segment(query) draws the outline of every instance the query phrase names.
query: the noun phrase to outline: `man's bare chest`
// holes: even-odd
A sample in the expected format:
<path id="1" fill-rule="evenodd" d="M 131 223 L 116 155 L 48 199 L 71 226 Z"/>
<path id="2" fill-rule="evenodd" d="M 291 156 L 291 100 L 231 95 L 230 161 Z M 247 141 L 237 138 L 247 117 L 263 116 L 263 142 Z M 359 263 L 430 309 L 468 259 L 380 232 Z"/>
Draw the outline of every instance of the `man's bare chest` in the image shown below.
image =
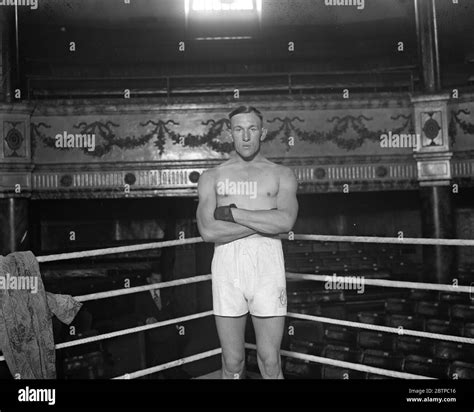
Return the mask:
<path id="1" fill-rule="evenodd" d="M 263 198 L 272 198 L 276 196 L 278 192 L 279 183 L 277 174 L 269 170 L 250 170 L 241 170 L 237 171 L 233 170 L 228 171 L 224 170 L 219 173 L 216 180 L 216 192 L 217 196 L 230 197 L 239 197 L 252 199 Z"/>

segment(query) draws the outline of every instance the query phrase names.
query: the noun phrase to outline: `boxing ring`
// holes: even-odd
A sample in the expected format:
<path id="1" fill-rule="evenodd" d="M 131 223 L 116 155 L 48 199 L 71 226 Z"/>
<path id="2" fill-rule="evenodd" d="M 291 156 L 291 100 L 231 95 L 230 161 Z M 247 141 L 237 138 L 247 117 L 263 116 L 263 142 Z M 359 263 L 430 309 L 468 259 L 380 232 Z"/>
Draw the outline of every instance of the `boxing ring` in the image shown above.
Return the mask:
<path id="1" fill-rule="evenodd" d="M 312 315 L 287 312 L 289 318 L 394 334 L 467 344 L 474 344 L 474 338 L 406 329 L 402 326 L 392 327 Z M 390 243 L 400 245 L 474 246 L 474 240 L 466 239 L 397 238 L 387 237 L 313 235 L 293 235 L 291 240 L 330 242 L 372 243 Z M 201 237 L 192 238 L 93 250 L 36 257 L 39 263 L 92 257 L 113 254 L 194 244 L 203 242 Z M 392 370 L 346 361 L 286 350 L 280 350 L 283 356 L 310 362 L 393 378 L 408 379 L 437 379 L 437 378 Z M 203 312 L 145 325 L 56 344 L 57 350 L 104 340 L 145 331 L 213 315 L 213 311 Z M 99 300 L 147 291 L 209 281 L 212 276 L 208 274 L 147 285 L 77 296 L 73 297 L 80 302 Z M 470 293 L 471 286 L 400 281 L 381 279 L 364 279 L 364 285 L 391 288 L 402 288 L 459 293 Z M 221 354 L 222 350 L 218 348 L 144 369 L 129 372 L 111 379 L 135 379 L 189 363 Z M 318 282 L 327 282 L 328 275 L 303 274 L 287 272 L 287 279 L 304 280 Z M 245 343 L 245 349 L 257 349 L 255 344 Z M 288 236 L 280 235 L 281 240 L 288 240 Z M 217 372 L 205 376 L 217 377 Z M 4 357 L 0 355 L 0 361 L 5 361 Z M 337 277 L 344 279 L 343 275 Z"/>

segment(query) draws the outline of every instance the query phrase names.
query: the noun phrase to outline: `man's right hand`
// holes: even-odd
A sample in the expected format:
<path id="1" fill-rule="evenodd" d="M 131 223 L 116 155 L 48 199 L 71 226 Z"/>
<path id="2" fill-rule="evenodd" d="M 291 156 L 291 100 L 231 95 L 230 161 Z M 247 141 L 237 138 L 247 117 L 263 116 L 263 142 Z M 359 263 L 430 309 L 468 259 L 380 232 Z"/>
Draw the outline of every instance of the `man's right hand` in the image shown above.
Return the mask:
<path id="1" fill-rule="evenodd" d="M 199 202 L 196 215 L 199 232 L 205 242 L 218 243 L 227 243 L 256 233 L 256 231 L 243 225 L 237 224 L 232 221 L 227 222 L 223 220 L 217 220 L 214 215 L 217 204 L 216 181 L 215 172 L 211 169 L 204 172 L 201 176 L 198 183 L 198 190 Z M 220 212 L 216 212 L 218 218 Z"/>
<path id="2" fill-rule="evenodd" d="M 233 208 L 237 208 L 238 207 L 234 204 L 229 204 L 231 205 L 217 207 L 214 212 L 214 218 L 217 220 L 221 220 L 229 222 L 235 223 L 235 221 L 233 217 L 231 209 Z"/>

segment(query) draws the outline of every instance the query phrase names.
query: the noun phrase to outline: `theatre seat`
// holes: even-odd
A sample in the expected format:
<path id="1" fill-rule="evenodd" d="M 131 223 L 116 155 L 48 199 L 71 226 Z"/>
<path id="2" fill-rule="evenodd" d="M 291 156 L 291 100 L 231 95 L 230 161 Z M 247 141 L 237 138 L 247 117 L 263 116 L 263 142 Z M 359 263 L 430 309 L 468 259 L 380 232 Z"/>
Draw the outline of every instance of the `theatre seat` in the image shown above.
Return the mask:
<path id="1" fill-rule="evenodd" d="M 285 252 L 289 254 L 300 253 L 306 252 L 304 253 L 312 252 L 314 245 L 311 241 L 297 240 L 290 242 L 284 242 L 283 245 Z"/>
<path id="2" fill-rule="evenodd" d="M 347 320 L 347 312 L 348 310 L 346 302 L 321 302 L 318 307 L 318 311 L 317 314 L 321 316 L 330 318 L 335 319 L 340 319 Z"/>
<path id="3" fill-rule="evenodd" d="M 463 329 L 463 336 L 466 337 L 470 338 L 474 338 L 474 323 L 465 323 Z"/>
<path id="4" fill-rule="evenodd" d="M 435 333 L 452 335 L 461 336 L 462 332 L 462 324 L 448 320 L 440 319 L 427 319 L 425 326 L 425 330 L 428 332 Z"/>
<path id="5" fill-rule="evenodd" d="M 293 319 L 289 322 L 287 331 L 288 331 L 290 342 L 295 340 L 300 341 L 319 342 L 323 342 L 324 338 L 324 326 L 319 322 L 315 322 L 300 320 L 295 320 Z"/>
<path id="6" fill-rule="evenodd" d="M 288 302 L 287 308 L 288 312 L 293 312 L 301 314 L 314 315 L 319 315 L 321 310 L 319 305 L 314 303 L 308 303 L 310 304 L 302 303 L 292 303 Z"/>
<path id="7" fill-rule="evenodd" d="M 298 286 L 293 283 L 292 288 L 295 289 L 288 292 L 287 291 L 288 311 L 303 314 L 318 315 L 325 314 L 328 310 L 331 314 L 331 308 L 335 307 L 336 313 L 340 315 L 345 316 L 343 305 L 336 305 L 344 300 L 344 296 L 342 291 L 319 290 L 311 289 L 306 289 L 310 287 L 305 282 Z"/>
<path id="8" fill-rule="evenodd" d="M 97 351 L 81 355 L 64 358 L 63 371 L 65 379 L 101 379 L 105 378 L 104 371 L 105 373 L 105 364 L 104 353 Z"/>
<path id="9" fill-rule="evenodd" d="M 317 302 L 321 303 L 328 302 L 340 302 L 344 301 L 344 295 L 343 291 L 337 291 L 339 290 L 334 291 L 330 290 L 323 290 L 321 291 L 317 291 L 316 295 L 317 297 Z"/>
<path id="10" fill-rule="evenodd" d="M 327 345 L 323 351 L 323 356 L 329 358 L 354 363 L 360 363 L 362 353 L 360 351 L 354 350 L 347 346 Z M 325 379 L 364 379 L 364 373 L 347 368 L 344 368 L 327 365 L 323 365 L 321 370 L 322 378 Z"/>
<path id="11" fill-rule="evenodd" d="M 450 314 L 452 319 L 458 319 L 462 320 L 466 322 L 474 322 L 474 305 L 463 305 L 458 304 L 451 306 Z"/>
<path id="12" fill-rule="evenodd" d="M 285 359 L 285 364 L 282 369 L 286 378 L 321 378 L 321 365 L 317 363 L 305 360 L 288 357 L 281 357 Z M 317 356 L 321 356 L 325 345 L 313 342 L 296 340 L 293 340 L 290 344 L 290 351 L 300 353 L 308 354 Z"/>
<path id="13" fill-rule="evenodd" d="M 361 363 L 370 366 L 386 369 L 400 371 L 402 370 L 403 362 L 403 356 L 393 355 L 388 352 L 384 351 L 371 349 L 368 349 L 363 352 L 361 359 Z"/>
<path id="14" fill-rule="evenodd" d="M 359 312 L 357 315 L 358 321 L 362 323 L 366 323 L 374 325 L 384 325 L 385 321 L 384 315 L 383 313 L 375 312 Z"/>
<path id="15" fill-rule="evenodd" d="M 357 332 L 354 328 L 350 328 L 342 326 L 334 325 L 326 326 L 324 336 L 325 334 L 325 341 L 328 343 L 340 344 L 341 343 L 348 345 L 355 346 L 357 339 Z"/>
<path id="16" fill-rule="evenodd" d="M 307 242 L 312 245 L 312 251 L 315 252 L 321 253 L 322 252 L 337 252 L 340 248 L 341 245 L 337 244 L 339 243 L 331 242 L 322 242 L 316 241 L 312 242 Z M 293 242 L 287 242 L 291 244 Z"/>
<path id="17" fill-rule="evenodd" d="M 318 365 L 312 362 L 291 358 L 287 358 L 285 365 L 282 369 L 285 379 L 321 379 L 321 366 Z"/>
<path id="18" fill-rule="evenodd" d="M 327 365 L 323 365 L 321 375 L 322 373 L 322 379 L 363 379 L 365 374 L 361 372 L 346 368 L 341 368 Z"/>
<path id="19" fill-rule="evenodd" d="M 440 292 L 439 295 L 439 300 L 440 302 L 444 302 L 451 305 L 454 304 L 468 304 L 470 303 L 470 299 L 468 294 L 464 293 L 458 293 Z"/>
<path id="20" fill-rule="evenodd" d="M 454 361 L 449 368 L 449 379 L 474 379 L 474 363 L 469 363 L 458 361 Z"/>
<path id="21" fill-rule="evenodd" d="M 424 320 L 413 316 L 403 315 L 392 314 L 386 316 L 386 326 L 397 328 L 401 326 L 406 329 L 416 330 L 420 330 L 420 331 L 424 330 Z"/>
<path id="22" fill-rule="evenodd" d="M 394 337 L 389 334 L 381 332 L 371 331 L 359 330 L 357 336 L 357 343 L 360 348 L 365 349 L 391 350 L 393 346 L 393 341 Z"/>
<path id="23" fill-rule="evenodd" d="M 403 371 L 409 373 L 430 377 L 441 378 L 448 378 L 448 373 L 449 363 L 445 361 L 417 355 L 409 355 L 405 357 L 403 364 Z"/>
<path id="24" fill-rule="evenodd" d="M 296 378 L 318 379 L 321 378 L 321 365 L 317 363 L 310 361 L 289 357 L 282 357 L 282 361 L 284 358 L 286 363 L 282 364 L 282 368 L 285 378 L 289 379 Z M 295 341 L 290 344 L 290 350 L 293 352 L 302 353 L 320 356 L 325 346 L 316 344 L 312 342 L 307 342 Z"/>
<path id="25" fill-rule="evenodd" d="M 432 344 L 427 340 L 412 336 L 395 336 L 395 342 L 394 347 L 396 352 L 403 354 L 414 354 L 423 356 L 428 357 L 432 356 Z"/>
<path id="26" fill-rule="evenodd" d="M 438 292 L 426 290 L 418 289 L 411 289 L 409 293 L 409 295 L 408 299 L 409 299 L 414 302 L 423 300 L 426 301 L 437 301 L 439 300 L 439 296 Z"/>
<path id="27" fill-rule="evenodd" d="M 349 362 L 360 363 L 362 352 L 357 350 L 351 349 L 351 347 L 347 346 L 329 344 L 324 347 L 322 352 L 322 356 L 333 359 L 335 359 Z"/>
<path id="28" fill-rule="evenodd" d="M 433 318 L 435 317 L 441 319 L 449 319 L 449 305 L 445 302 L 420 301 L 416 303 L 415 310 L 415 314 L 427 318 Z"/>
<path id="29" fill-rule="evenodd" d="M 384 302 L 387 297 L 385 296 L 368 294 L 363 296 L 365 297 L 345 295 L 346 305 L 347 319 L 355 321 L 357 320 L 357 314 L 361 312 L 374 313 L 384 313 Z"/>
<path id="30" fill-rule="evenodd" d="M 326 344 L 320 343 L 311 342 L 307 341 L 295 340 L 291 342 L 289 347 L 290 351 L 295 352 L 308 354 L 317 356 L 321 356 L 324 348 Z"/>
<path id="31" fill-rule="evenodd" d="M 287 292 L 287 299 L 288 303 L 314 303 L 319 302 L 322 298 L 320 291 L 314 290 L 297 290 L 295 291 Z M 328 294 L 323 292 L 323 298 L 324 294 Z"/>
<path id="32" fill-rule="evenodd" d="M 394 314 L 404 314 L 409 315 L 413 313 L 414 306 L 413 302 L 406 299 L 393 298 L 389 298 L 385 303 L 385 309 L 387 313 Z"/>
<path id="33" fill-rule="evenodd" d="M 473 359 L 474 349 L 471 345 L 445 341 L 435 343 L 433 350 L 433 356 L 439 359 L 450 360 L 448 361 L 460 360 Z"/>

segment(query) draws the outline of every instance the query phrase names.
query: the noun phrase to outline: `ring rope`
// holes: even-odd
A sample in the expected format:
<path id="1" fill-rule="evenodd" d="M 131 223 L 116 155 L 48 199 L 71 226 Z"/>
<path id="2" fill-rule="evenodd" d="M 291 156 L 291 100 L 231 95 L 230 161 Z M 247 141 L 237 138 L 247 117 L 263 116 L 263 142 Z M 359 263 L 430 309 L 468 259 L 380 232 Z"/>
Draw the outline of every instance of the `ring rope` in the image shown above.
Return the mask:
<path id="1" fill-rule="evenodd" d="M 76 296 L 77 300 L 82 302 L 95 299 L 100 299 L 139 292 L 143 291 L 199 282 L 211 279 L 211 275 L 203 275 L 190 278 L 180 279 L 159 284 L 141 286 L 137 287 L 97 293 L 88 295 Z M 94 341 L 111 338 L 123 335 L 183 321 L 194 319 L 197 315 L 192 315 L 189 317 L 183 317 L 158 323 L 138 327 L 82 339 L 74 341 L 61 343 L 56 345 L 56 349 L 84 344 Z M 355 327 L 372 330 L 400 334 L 400 330 L 395 328 L 341 320 L 293 313 L 288 313 L 287 316 L 297 318 L 335 324 L 344 326 Z M 471 344 L 474 343 L 474 339 L 470 338 L 419 331 L 411 330 L 403 330 L 403 334 L 414 336 Z M 397 283 L 400 288 L 404 284 L 408 284 L 412 287 L 419 288 L 424 284 L 412 282 L 403 282 L 379 280 L 369 280 L 376 283 L 371 283 L 381 286 L 388 286 Z M 298 278 L 320 281 L 326 278 L 322 275 L 305 275 L 294 273 L 288 273 L 288 278 Z M 430 284 L 436 286 L 447 286 L 457 291 L 464 291 L 462 286 L 454 287 L 450 285 L 442 285 Z M 208 316 L 214 312 L 210 311 L 201 316 Z M 0 361 L 5 361 L 4 356 L 0 356 Z M 451 289 L 442 289 L 445 290 L 453 290 Z"/>
<path id="2" fill-rule="evenodd" d="M 146 285 L 129 288 L 125 288 L 109 291 L 77 296 L 73 297 L 78 301 L 83 302 L 93 300 L 97 300 L 129 294 L 138 293 L 144 291 L 201 282 L 212 279 L 212 274 L 207 275 L 203 275 L 159 283 L 160 284 Z M 471 286 L 458 286 L 438 284 L 400 281 L 392 281 L 380 279 L 364 279 L 364 284 L 375 286 L 418 289 L 435 290 L 453 292 L 462 292 L 467 293 L 471 292 Z M 286 272 L 288 278 L 301 280 L 328 281 L 327 276 L 323 275 L 301 274 L 300 273 Z M 427 285 L 426 289 L 423 285 Z"/>
<path id="3" fill-rule="evenodd" d="M 281 350 L 281 354 L 285 356 L 333 366 L 340 367 L 387 376 L 396 378 L 415 379 L 437 379 L 430 377 L 402 372 L 395 371 L 359 364 L 327 358 L 290 351 Z M 183 358 L 163 364 L 119 376 L 111 379 L 134 379 L 148 375 L 188 363 L 217 355 L 222 353 L 222 349 L 218 348 L 209 351 Z M 247 343 L 245 345 L 246 348 L 256 350 L 256 345 Z"/>
<path id="4" fill-rule="evenodd" d="M 458 246 L 474 246 L 474 240 L 468 239 L 449 239 L 427 238 L 409 238 L 387 237 L 361 236 L 320 235 L 293 235 L 293 239 L 298 240 L 309 240 L 314 241 L 337 242 L 368 243 L 416 244 L 414 245 L 435 245 Z M 42 256 L 36 257 L 39 263 L 63 260 L 74 259 L 110 254 L 130 252 L 158 248 L 177 246 L 203 242 L 202 237 L 193 237 L 195 238 L 173 240 L 143 244 L 108 248 L 77 252 L 66 253 Z M 278 235 L 280 239 L 288 240 L 288 235 Z"/>
<path id="5" fill-rule="evenodd" d="M 376 367 L 333 359 L 312 355 L 289 351 L 281 350 L 280 353 L 285 356 L 317 363 L 356 370 L 359 371 L 372 373 L 396 378 L 413 379 L 436 379 L 436 378 L 419 375 L 403 372 L 399 372 Z M 256 349 L 256 345 L 246 343 L 245 347 L 249 349 Z"/>
<path id="6" fill-rule="evenodd" d="M 223 352 L 221 348 L 217 348 L 212 350 L 173 361 L 160 365 L 137 371 L 130 373 L 125 374 L 117 377 L 111 379 L 134 379 L 168 369 L 188 363 L 192 362 L 217 355 Z"/>
<path id="7" fill-rule="evenodd" d="M 363 243 L 380 243 L 401 244 L 424 245 L 460 246 L 474 246 L 474 240 L 470 239 L 450 239 L 428 238 L 407 238 L 389 237 L 367 236 L 352 236 L 330 235 L 306 235 L 302 234 L 298 235 L 294 234 L 292 238 L 296 240 L 321 241 L 326 242 L 340 242 Z M 287 235 L 278 235 L 282 239 L 289 240 Z"/>
<path id="8" fill-rule="evenodd" d="M 394 333 L 401 335 L 407 335 L 420 337 L 424 338 L 435 339 L 460 343 L 474 344 L 474 338 L 461 337 L 453 335 L 448 335 L 428 332 L 406 329 L 402 329 L 391 327 L 370 324 L 336 319 L 289 312 L 287 316 L 299 319 L 315 321 L 350 327 L 356 327 L 376 331 Z"/>
<path id="9" fill-rule="evenodd" d="M 80 302 L 83 302 L 93 300 L 98 300 L 113 297 L 129 294 L 137 293 L 149 290 L 159 289 L 169 287 L 183 285 L 200 282 L 206 281 L 211 279 L 211 274 L 207 275 L 203 275 L 163 282 L 151 285 L 146 285 L 128 288 L 119 289 L 108 291 L 89 294 L 85 295 L 75 296 L 74 299 Z"/>
<path id="10" fill-rule="evenodd" d="M 143 291 L 199 282 L 211 279 L 211 275 L 202 275 L 199 276 L 171 281 L 158 284 L 142 286 L 79 296 L 75 297 L 77 300 L 82 302 L 95 299 L 100 299 L 134 293 Z M 400 330 L 396 328 L 368 324 L 300 314 L 293 313 L 289 313 L 288 316 L 302 319 L 313 320 L 345 326 L 350 326 L 379 331 L 400 334 Z M 403 333 L 407 335 L 471 344 L 474 343 L 474 339 L 470 338 L 411 330 L 406 329 Z M 399 287 L 403 287 L 408 284 L 411 288 L 424 288 L 422 283 L 379 280 L 368 279 L 366 282 L 375 285 L 392 287 L 394 283 Z M 116 336 L 117 331 L 112 333 L 106 334 L 80 340 L 58 344 L 68 346 L 56 346 L 57 349 L 69 346 L 74 342 L 76 346 L 82 343 L 88 343 L 87 339 L 96 338 L 95 340 L 100 340 L 101 336 L 105 339 Z M 314 280 L 319 281 L 324 280 L 324 275 L 309 275 L 293 273 L 287 273 L 289 278 Z M 470 288 L 463 286 L 458 286 L 430 284 L 434 287 L 443 286 L 454 289 L 442 289 L 452 291 L 463 291 Z M 161 324 L 155 324 L 138 327 L 139 328 L 149 329 L 150 326 L 155 327 L 161 326 Z M 129 333 L 134 333 L 134 329 L 141 330 L 133 327 Z M 0 356 L 0 361 L 4 361 L 4 356 Z M 181 317 L 176 321 L 184 321 Z"/>
<path id="11" fill-rule="evenodd" d="M 294 318 L 351 327 L 357 327 L 363 329 L 372 330 L 382 332 L 395 333 L 399 335 L 405 335 L 463 343 L 474 344 L 474 339 L 470 338 L 462 337 L 405 329 L 400 334 L 400 329 L 396 328 L 357 322 L 336 319 L 296 313 L 288 312 L 286 316 Z M 112 338 L 155 328 L 208 316 L 212 315 L 214 311 L 209 311 L 155 323 L 150 325 L 144 325 L 137 327 L 131 328 L 76 340 L 60 343 L 55 345 L 55 349 L 60 349 Z M 0 361 L 4 360 L 4 356 L 0 356 Z"/>
<path id="12" fill-rule="evenodd" d="M 121 330 L 104 334 L 89 337 L 66 342 L 60 343 L 54 346 L 57 349 L 61 349 L 80 345 L 101 340 L 109 339 L 125 335 L 139 332 L 160 327 L 174 324 L 200 318 L 206 317 L 212 315 L 214 311 L 208 311 L 186 316 L 185 316 L 155 323 Z"/>
<path id="13" fill-rule="evenodd" d="M 367 372 L 395 378 L 412 379 L 436 379 L 436 378 L 420 375 L 390 370 L 361 364 L 338 360 L 300 353 L 290 351 L 282 350 L 281 354 L 285 356 L 292 357 L 298 359 L 307 360 L 324 364 L 351 369 L 363 372 Z"/>
<path id="14" fill-rule="evenodd" d="M 329 242 L 378 243 L 459 246 L 474 246 L 474 240 L 466 239 L 442 239 L 359 236 L 313 235 L 293 235 L 293 239 Z M 157 242 L 152 243 L 100 249 L 86 251 L 40 256 L 36 257 L 39 263 L 82 258 L 112 254 L 183 245 L 204 242 L 200 236 L 194 238 Z M 464 286 L 441 285 L 435 284 L 424 284 L 416 282 L 405 282 L 369 279 L 365 283 L 377 286 L 396 287 L 410 287 L 416 289 L 443 290 L 458 292 L 469 292 L 470 287 Z M 77 297 L 79 301 L 84 301 L 122 295 L 147 290 L 157 289 L 173 285 L 146 286 L 79 296 Z M 75 342 L 77 344 L 88 343 L 86 339 L 97 338 L 106 339 L 122 335 L 115 332 L 70 342 L 66 342 L 56 345 L 57 349 L 62 347 L 73 346 L 68 344 Z M 162 322 L 124 330 L 119 332 L 132 333 L 174 323 L 170 320 Z M 288 273 L 290 278 L 296 278 L 314 280 L 322 280 L 315 275 Z M 178 280 L 164 283 L 180 282 L 175 285 L 208 280 L 210 275 L 202 275 L 207 279 L 197 280 L 191 278 Z M 198 315 L 207 316 L 213 311 L 203 313 L 175 319 L 176 323 L 186 318 L 193 319 Z M 468 339 L 449 335 L 429 334 L 434 335 L 451 338 Z M 426 333 L 428 332 L 412 331 L 405 330 L 405 334 L 416 333 Z M 367 326 L 381 327 L 376 325 L 360 324 L 365 326 L 359 326 L 369 329 Z M 281 239 L 288 240 L 287 235 L 279 235 Z M 5 356 L 0 356 L 0 362 L 5 360 Z M 331 323 L 329 318 L 320 318 L 326 319 L 326 323 Z M 307 316 L 309 315 L 292 314 L 292 315 Z"/>
<path id="15" fill-rule="evenodd" d="M 442 284 L 428 283 L 417 282 L 399 281 L 379 279 L 370 279 L 364 278 L 363 282 L 365 285 L 378 286 L 393 288 L 405 288 L 440 291 L 470 293 L 474 289 L 470 286 Z M 303 274 L 291 272 L 286 272 L 288 278 L 319 281 L 327 282 L 332 280 L 331 275 L 323 275 Z M 338 278 L 349 278 L 352 276 L 338 276 Z"/>
<path id="16" fill-rule="evenodd" d="M 169 247 L 203 242 L 202 237 L 194 237 L 194 238 L 174 240 L 141 244 L 107 248 L 76 252 L 64 253 L 37 257 L 37 261 L 40 263 L 63 260 L 74 259 L 112 254 L 138 251 L 150 249 Z"/>

